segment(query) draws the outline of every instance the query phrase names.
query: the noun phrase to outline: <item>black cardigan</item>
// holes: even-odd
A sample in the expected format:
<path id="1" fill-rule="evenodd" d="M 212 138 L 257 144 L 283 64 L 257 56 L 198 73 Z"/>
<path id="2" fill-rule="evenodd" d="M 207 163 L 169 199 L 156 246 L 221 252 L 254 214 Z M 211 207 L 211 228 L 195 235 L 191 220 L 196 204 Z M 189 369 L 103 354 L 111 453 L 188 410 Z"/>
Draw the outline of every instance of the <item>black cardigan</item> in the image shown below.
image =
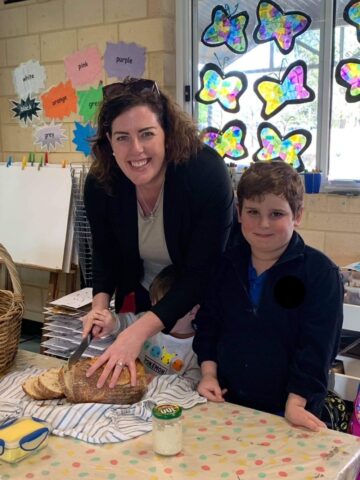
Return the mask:
<path id="1" fill-rule="evenodd" d="M 207 360 L 215 361 L 221 388 L 228 388 L 226 400 L 246 406 L 274 413 L 284 411 L 286 399 L 290 391 L 307 399 L 306 409 L 319 416 L 326 393 L 329 368 L 337 353 L 343 318 L 343 290 L 338 267 L 322 253 L 306 245 L 295 231 L 286 250 L 276 263 L 268 270 L 258 308 L 253 307 L 249 293 L 248 269 L 251 253 L 249 244 L 245 240 L 238 246 L 224 254 L 215 271 L 206 296 L 196 319 L 197 329 L 193 345 L 200 364 Z"/>
<path id="2" fill-rule="evenodd" d="M 234 219 L 234 202 L 230 179 L 224 162 L 213 149 L 205 146 L 197 155 L 184 164 L 176 166 L 170 163 L 167 167 L 164 188 L 164 228 L 167 247 L 172 263 L 179 268 L 183 275 L 180 281 L 151 309 L 161 320 L 165 326 L 164 333 L 170 331 L 176 321 L 200 301 L 212 264 L 224 250 L 230 234 Z M 116 166 L 113 192 L 110 195 L 92 174 L 88 174 L 85 185 L 84 198 L 87 215 L 90 223 L 93 240 L 93 295 L 103 291 L 111 296 L 116 292 L 115 299 L 116 309 L 120 308 L 125 295 L 135 290 L 143 274 L 143 264 L 139 254 L 138 239 L 138 224 L 136 192 L 134 184 Z"/>

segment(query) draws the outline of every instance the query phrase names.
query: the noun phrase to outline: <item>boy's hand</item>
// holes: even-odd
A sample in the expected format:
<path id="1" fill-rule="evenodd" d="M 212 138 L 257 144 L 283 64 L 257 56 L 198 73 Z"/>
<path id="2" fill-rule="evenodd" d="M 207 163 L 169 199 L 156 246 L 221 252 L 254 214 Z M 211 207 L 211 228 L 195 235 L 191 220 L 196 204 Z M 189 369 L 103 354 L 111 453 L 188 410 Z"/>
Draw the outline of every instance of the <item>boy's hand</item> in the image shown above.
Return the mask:
<path id="1" fill-rule="evenodd" d="M 221 390 L 220 386 L 217 379 L 214 375 L 210 374 L 206 374 L 202 376 L 202 378 L 197 389 L 198 393 L 206 398 L 211 401 L 218 402 L 225 402 L 223 395 L 228 391 L 225 389 Z"/>
<path id="2" fill-rule="evenodd" d="M 99 338 L 104 336 L 109 335 L 113 332 L 116 326 L 116 320 L 115 318 L 108 309 L 92 309 L 86 316 L 82 317 L 83 325 L 83 336 L 92 331 L 94 338 Z"/>
<path id="3" fill-rule="evenodd" d="M 290 393 L 287 400 L 285 410 L 285 417 L 288 421 L 294 425 L 299 427 L 303 427 L 307 428 L 312 431 L 317 432 L 322 428 L 327 428 L 325 423 L 311 413 L 305 410 L 306 403 L 306 399 L 296 394 Z"/>

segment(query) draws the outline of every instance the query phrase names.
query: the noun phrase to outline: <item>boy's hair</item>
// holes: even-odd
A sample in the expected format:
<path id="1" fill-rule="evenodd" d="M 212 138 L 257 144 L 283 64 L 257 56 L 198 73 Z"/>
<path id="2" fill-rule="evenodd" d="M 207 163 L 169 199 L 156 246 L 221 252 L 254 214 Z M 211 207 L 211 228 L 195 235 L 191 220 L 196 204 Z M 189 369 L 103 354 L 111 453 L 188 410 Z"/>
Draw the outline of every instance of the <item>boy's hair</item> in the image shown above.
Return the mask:
<path id="1" fill-rule="evenodd" d="M 177 270 L 174 265 L 169 265 L 160 271 L 158 275 L 154 279 L 149 288 L 149 294 L 152 305 L 153 304 L 157 303 L 170 289 L 179 277 Z"/>
<path id="2" fill-rule="evenodd" d="M 303 201 L 304 189 L 302 180 L 296 170 L 288 164 L 282 161 L 274 161 L 270 162 L 260 162 L 252 163 L 244 172 L 241 177 L 237 187 L 237 195 L 239 207 L 241 213 L 244 199 L 261 199 L 267 194 L 272 194 L 282 197 L 288 202 L 294 217 L 298 215 L 303 205 Z"/>

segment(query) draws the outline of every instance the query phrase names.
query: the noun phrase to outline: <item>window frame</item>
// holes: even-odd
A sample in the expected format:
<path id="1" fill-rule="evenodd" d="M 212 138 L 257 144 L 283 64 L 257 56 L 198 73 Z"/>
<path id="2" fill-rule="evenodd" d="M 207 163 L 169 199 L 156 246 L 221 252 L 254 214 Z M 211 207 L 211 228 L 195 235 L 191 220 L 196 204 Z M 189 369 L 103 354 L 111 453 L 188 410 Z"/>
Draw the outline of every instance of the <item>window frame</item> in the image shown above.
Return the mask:
<path id="1" fill-rule="evenodd" d="M 331 114 L 332 98 L 332 86 L 334 79 L 334 41 L 336 22 L 336 13 L 337 9 L 336 0 L 324 0 L 324 21 L 321 25 L 321 30 L 320 34 L 323 39 L 320 43 L 319 64 L 323 67 L 319 69 L 319 85 L 323 86 L 318 91 L 318 114 L 317 121 L 318 129 L 316 149 L 316 168 L 320 169 L 324 174 L 325 179 L 323 191 L 329 191 L 360 192 L 360 181 L 352 180 L 338 180 L 328 181 L 330 157 Z M 177 57 L 176 61 L 177 71 L 177 101 L 181 107 L 194 117 L 196 111 L 194 95 L 194 87 L 197 83 L 196 75 L 197 69 L 192 67 L 198 63 L 197 48 L 198 38 L 194 39 L 197 26 L 197 10 L 198 0 L 184 0 L 176 2 L 176 45 Z M 190 101 L 186 101 L 184 97 L 185 88 L 190 88 Z"/>

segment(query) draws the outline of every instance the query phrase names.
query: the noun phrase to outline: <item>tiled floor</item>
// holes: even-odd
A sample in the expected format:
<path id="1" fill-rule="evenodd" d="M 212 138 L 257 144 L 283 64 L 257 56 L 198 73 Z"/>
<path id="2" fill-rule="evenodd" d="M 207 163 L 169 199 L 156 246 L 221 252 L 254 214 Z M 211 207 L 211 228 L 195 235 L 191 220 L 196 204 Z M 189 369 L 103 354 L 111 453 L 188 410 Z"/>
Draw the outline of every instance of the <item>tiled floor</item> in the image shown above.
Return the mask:
<path id="1" fill-rule="evenodd" d="M 40 352 L 41 330 L 42 325 L 37 322 L 33 322 L 25 319 L 23 319 L 22 326 L 22 331 L 19 346 L 20 349 L 27 350 L 33 352 L 38 353 Z"/>

